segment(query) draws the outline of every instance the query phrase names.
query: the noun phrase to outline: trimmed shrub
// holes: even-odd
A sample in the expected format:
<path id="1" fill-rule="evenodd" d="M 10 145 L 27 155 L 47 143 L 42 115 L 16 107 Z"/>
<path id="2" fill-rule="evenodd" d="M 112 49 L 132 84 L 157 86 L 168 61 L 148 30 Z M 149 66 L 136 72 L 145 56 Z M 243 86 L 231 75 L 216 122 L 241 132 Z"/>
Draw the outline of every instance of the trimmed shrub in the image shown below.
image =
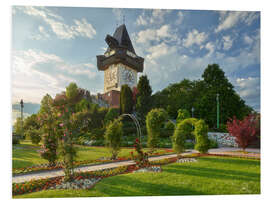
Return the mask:
<path id="1" fill-rule="evenodd" d="M 178 111 L 178 115 L 176 120 L 177 122 L 178 123 L 186 119 L 191 117 L 189 111 L 188 111 L 185 109 L 179 109 Z"/>
<path id="2" fill-rule="evenodd" d="M 175 131 L 173 137 L 172 135 L 173 148 L 176 152 L 179 156 L 179 154 L 184 152 L 185 150 L 185 143 L 186 139 L 191 132 L 193 131 L 192 124 L 196 123 L 197 119 L 193 118 L 189 118 L 191 119 L 186 119 L 177 124 Z"/>
<path id="3" fill-rule="evenodd" d="M 123 125 L 120 119 L 116 119 L 112 122 L 110 122 L 106 129 L 105 136 L 104 134 L 105 139 L 105 143 L 106 145 L 109 149 L 112 155 L 112 159 L 116 159 L 118 154 L 120 150 L 121 143 L 123 135 L 123 129 L 122 127 Z"/>
<path id="4" fill-rule="evenodd" d="M 164 129 L 162 129 L 161 136 L 162 137 L 171 137 L 173 135 L 175 127 L 175 124 L 171 121 L 169 119 L 168 123 L 167 121 L 164 127 Z"/>
<path id="5" fill-rule="evenodd" d="M 156 148 L 159 142 L 159 138 L 160 136 L 161 130 L 164 126 L 165 122 L 168 118 L 168 116 L 167 112 L 163 109 L 153 109 L 147 114 L 146 119 L 146 125 L 148 138 L 147 142 L 147 146 L 154 150 L 154 148 Z"/>
<path id="6" fill-rule="evenodd" d="M 196 141 L 195 148 L 197 150 L 201 153 L 206 153 L 208 150 L 210 146 L 210 141 L 209 141 L 207 133 L 208 133 L 208 127 L 206 123 L 202 120 L 200 120 L 195 123 L 195 128 L 194 133 Z"/>

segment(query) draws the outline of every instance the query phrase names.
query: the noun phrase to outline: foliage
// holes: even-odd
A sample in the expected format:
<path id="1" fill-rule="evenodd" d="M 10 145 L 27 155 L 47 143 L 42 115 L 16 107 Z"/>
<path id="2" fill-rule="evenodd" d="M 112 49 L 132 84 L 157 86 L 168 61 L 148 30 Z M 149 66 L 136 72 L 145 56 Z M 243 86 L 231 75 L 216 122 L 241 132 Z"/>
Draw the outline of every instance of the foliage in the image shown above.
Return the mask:
<path id="1" fill-rule="evenodd" d="M 242 120 L 238 120 L 235 118 L 229 122 L 227 124 L 227 128 L 229 133 L 236 138 L 236 141 L 239 146 L 240 146 L 244 151 L 248 145 L 255 139 L 256 139 L 256 133 L 261 130 L 258 130 L 259 127 L 258 122 L 255 115 L 249 114 L 251 115 L 247 116 Z"/>
<path id="2" fill-rule="evenodd" d="M 42 133 L 42 137 L 43 141 L 42 149 L 40 152 L 41 157 L 47 160 L 51 166 L 55 165 L 55 161 L 57 160 L 57 148 L 58 144 L 57 140 L 55 119 L 53 105 L 52 107 L 53 100 L 50 95 L 46 94 L 43 98 L 41 102 L 41 106 L 40 110 L 38 114 L 38 120 L 40 123 Z"/>
<path id="3" fill-rule="evenodd" d="M 187 138 L 190 134 L 194 134 L 196 141 L 195 145 L 195 149 L 199 151 L 200 153 L 204 153 L 208 151 L 209 147 L 209 141 L 207 133 L 208 133 L 208 127 L 203 120 L 198 120 L 194 118 L 190 118 L 184 120 L 177 124 L 174 134 L 172 138 L 173 145 L 173 149 L 177 152 L 178 155 L 184 152 L 186 148 L 185 142 Z M 193 129 L 194 126 L 194 131 Z"/>
<path id="4" fill-rule="evenodd" d="M 20 137 L 17 135 L 13 133 L 12 136 L 12 145 L 20 144 Z"/>
<path id="5" fill-rule="evenodd" d="M 234 116 L 239 119 L 241 119 L 247 115 L 251 112 L 251 108 L 244 104 L 245 103 L 235 91 L 233 85 L 229 81 L 225 75 L 224 71 L 216 64 L 210 64 L 205 70 L 202 76 L 204 80 L 205 84 L 205 90 L 203 95 L 200 101 L 195 108 L 201 118 L 203 118 L 210 127 L 216 127 L 217 102 L 216 95 L 219 94 L 220 123 L 221 124 L 226 124 L 227 121 Z"/>
<path id="6" fill-rule="evenodd" d="M 147 142 L 147 146 L 151 148 L 153 151 L 157 146 L 159 141 L 161 129 L 163 128 L 165 123 L 168 118 L 168 116 L 167 112 L 163 109 L 153 109 L 147 114 L 146 119 L 146 125 L 148 138 Z"/>
<path id="7" fill-rule="evenodd" d="M 218 144 L 216 140 L 210 139 L 209 140 L 209 149 L 218 148 Z"/>
<path id="8" fill-rule="evenodd" d="M 208 138 L 208 127 L 204 120 L 198 120 L 195 124 L 195 128 L 194 133 L 196 141 L 195 148 L 197 150 L 201 153 L 206 153 L 208 150 L 210 146 L 209 147 L 210 142 Z"/>
<path id="9" fill-rule="evenodd" d="M 33 144 L 37 144 L 35 145 L 39 144 L 42 138 L 41 137 L 40 132 L 39 130 L 30 128 L 31 129 L 28 129 L 26 133 L 27 133 L 27 136 L 29 136 Z"/>
<path id="10" fill-rule="evenodd" d="M 84 98 L 79 102 L 77 103 L 75 107 L 77 113 L 78 112 L 84 111 L 86 110 L 90 110 L 91 104 L 92 103 L 88 100 Z"/>
<path id="11" fill-rule="evenodd" d="M 13 128 L 14 133 L 19 136 L 22 136 L 23 132 L 23 124 L 21 118 L 22 117 L 17 117 L 15 122 Z"/>
<path id="12" fill-rule="evenodd" d="M 132 91 L 128 85 L 124 85 L 121 87 L 120 98 L 120 113 L 123 114 L 128 113 L 132 113 L 133 109 L 134 102 L 133 101 L 133 95 Z"/>
<path id="13" fill-rule="evenodd" d="M 123 135 L 123 131 L 121 119 L 116 119 L 108 125 L 106 129 L 105 135 L 104 135 L 106 143 L 106 146 L 109 148 L 112 155 L 112 159 L 116 159 L 118 154 L 120 150 L 121 143 Z"/>
<path id="14" fill-rule="evenodd" d="M 119 116 L 119 109 L 114 108 L 110 108 L 106 114 L 104 119 L 104 123 L 107 124 L 115 119 Z"/>
<path id="15" fill-rule="evenodd" d="M 71 82 L 66 88 L 66 92 L 62 96 L 56 97 L 54 101 L 54 105 L 58 112 L 59 130 L 57 131 L 60 142 L 60 155 L 63 157 L 64 163 L 65 181 L 69 181 L 73 179 L 74 169 L 74 163 L 76 155 L 76 150 L 74 147 L 75 137 L 79 132 L 80 128 L 85 126 L 81 118 L 86 116 L 87 118 L 88 113 L 82 112 L 75 113 L 76 108 L 76 104 L 81 101 L 82 97 L 76 84 Z"/>
<path id="16" fill-rule="evenodd" d="M 137 156 L 132 153 L 134 152 L 131 152 L 131 157 L 136 163 L 136 164 L 139 168 L 143 167 L 147 167 L 149 164 L 148 158 L 148 154 L 147 152 L 143 152 L 141 144 L 139 139 L 137 137 L 134 144 L 134 147 L 137 154 Z"/>
<path id="17" fill-rule="evenodd" d="M 179 154 L 184 152 L 185 150 L 185 142 L 188 135 L 193 131 L 192 126 L 193 125 L 196 123 L 197 119 L 193 118 L 191 118 L 183 120 L 176 125 L 176 128 L 172 137 L 173 148 L 176 152 L 179 156 Z"/>
<path id="18" fill-rule="evenodd" d="M 41 128 L 39 120 L 38 122 L 38 118 L 37 114 L 32 114 L 32 115 L 27 117 L 24 121 L 24 129 L 26 137 L 27 137 L 32 140 L 33 145 L 34 144 L 38 144 L 41 140 Z"/>
<path id="19" fill-rule="evenodd" d="M 171 137 L 173 135 L 175 127 L 175 124 L 170 120 L 166 122 L 164 127 L 165 128 L 161 130 L 161 137 Z"/>
<path id="20" fill-rule="evenodd" d="M 220 124 L 220 128 L 222 124 L 226 125 L 227 121 L 234 116 L 238 119 L 243 119 L 247 115 L 251 113 L 252 109 L 248 106 L 245 103 L 235 91 L 233 85 L 229 81 L 225 75 L 224 71 L 216 64 L 209 64 L 206 68 L 202 76 L 203 80 L 192 81 L 185 79 L 177 83 L 171 84 L 167 87 L 162 90 L 157 92 L 152 96 L 154 108 L 162 108 L 166 109 L 169 115 L 173 119 L 177 117 L 177 109 L 187 109 L 190 113 L 193 106 L 194 108 L 194 117 L 200 118 L 204 120 L 208 125 L 211 129 L 216 127 L 217 107 L 217 103 L 216 96 L 218 92 L 219 96 Z"/>
<path id="21" fill-rule="evenodd" d="M 176 122 L 178 123 L 185 119 L 190 118 L 191 117 L 189 112 L 185 109 L 180 109 L 179 108 L 177 117 Z"/>
<path id="22" fill-rule="evenodd" d="M 148 112 L 150 111 L 151 107 L 151 99 L 152 89 L 149 83 L 149 81 L 146 75 L 142 75 L 139 79 L 139 81 L 137 87 L 138 91 L 137 98 L 136 106 L 136 110 L 143 119 L 144 119 Z"/>

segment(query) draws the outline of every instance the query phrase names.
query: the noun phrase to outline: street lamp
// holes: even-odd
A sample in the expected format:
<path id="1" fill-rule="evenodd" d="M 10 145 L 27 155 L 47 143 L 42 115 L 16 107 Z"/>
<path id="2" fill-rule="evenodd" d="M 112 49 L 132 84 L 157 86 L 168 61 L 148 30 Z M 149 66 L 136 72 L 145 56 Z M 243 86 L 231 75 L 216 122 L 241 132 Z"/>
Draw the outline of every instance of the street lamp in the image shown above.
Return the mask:
<path id="1" fill-rule="evenodd" d="M 23 130 L 23 111 L 24 105 L 23 100 L 22 98 L 20 102 L 21 108 L 21 124 L 22 134 L 22 138 L 24 133 Z"/>
<path id="2" fill-rule="evenodd" d="M 194 108 L 193 106 L 191 110 L 192 112 L 192 119 L 194 116 Z"/>
<path id="3" fill-rule="evenodd" d="M 217 106 L 217 129 L 219 129 L 219 96 L 218 92 L 216 96 Z"/>

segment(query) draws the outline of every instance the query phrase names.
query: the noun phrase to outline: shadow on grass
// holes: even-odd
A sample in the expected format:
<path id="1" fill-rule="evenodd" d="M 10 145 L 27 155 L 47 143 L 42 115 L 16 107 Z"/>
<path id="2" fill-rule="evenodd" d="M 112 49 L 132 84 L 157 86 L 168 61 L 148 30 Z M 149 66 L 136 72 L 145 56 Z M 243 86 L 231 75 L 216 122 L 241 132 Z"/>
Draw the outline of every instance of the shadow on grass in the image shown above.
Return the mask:
<path id="1" fill-rule="evenodd" d="M 212 179 L 229 180 L 250 181 L 260 181 L 260 173 L 255 173 L 249 172 L 230 169 L 222 169 L 214 168 L 214 162 L 213 165 L 208 165 L 211 167 L 199 167 L 195 165 L 181 165 L 183 164 L 175 165 L 170 165 L 166 170 L 166 172 L 170 173 L 187 175 L 191 176 L 195 176 L 208 178 Z"/>
<path id="2" fill-rule="evenodd" d="M 150 183 L 143 181 L 142 181 L 138 178 L 134 178 L 130 176 L 122 175 L 115 178 L 110 178 L 96 185 L 94 189 L 100 192 L 106 196 L 155 196 L 178 195 L 203 195 L 207 194 L 200 191 L 193 190 L 189 188 L 177 186 L 178 187 L 174 186 L 162 183 L 163 184 L 154 183 Z"/>
<path id="3" fill-rule="evenodd" d="M 260 164 L 260 160 L 256 160 L 240 158 L 226 158 L 220 157 L 222 158 L 214 157 L 200 157 L 201 160 L 218 163 L 230 164 L 241 165 L 255 166 L 259 166 Z"/>

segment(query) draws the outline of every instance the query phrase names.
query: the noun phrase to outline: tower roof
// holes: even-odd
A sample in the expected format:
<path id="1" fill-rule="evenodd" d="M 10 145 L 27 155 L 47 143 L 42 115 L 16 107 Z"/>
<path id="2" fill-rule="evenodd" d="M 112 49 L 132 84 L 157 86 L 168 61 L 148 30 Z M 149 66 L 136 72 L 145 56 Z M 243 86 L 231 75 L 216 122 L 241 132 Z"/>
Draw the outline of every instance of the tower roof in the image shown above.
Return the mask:
<path id="1" fill-rule="evenodd" d="M 107 69 L 111 64 L 114 64 L 121 63 L 137 71 L 138 72 L 143 72 L 143 70 L 144 58 L 141 57 L 137 55 L 136 54 L 131 41 L 125 25 L 126 24 L 123 24 L 116 28 L 116 29 L 113 35 L 114 36 L 108 35 L 106 36 L 105 40 L 108 45 L 108 49 L 106 51 L 103 55 L 97 55 L 97 64 L 98 70 L 102 70 L 103 71 Z"/>
<path id="2" fill-rule="evenodd" d="M 117 46 L 125 48 L 131 52 L 135 54 L 136 54 L 131 41 L 125 25 L 126 24 L 123 24 L 116 28 L 112 38 L 110 35 L 107 35 L 106 39 L 105 39 L 110 48 L 112 44 L 115 46 Z"/>

